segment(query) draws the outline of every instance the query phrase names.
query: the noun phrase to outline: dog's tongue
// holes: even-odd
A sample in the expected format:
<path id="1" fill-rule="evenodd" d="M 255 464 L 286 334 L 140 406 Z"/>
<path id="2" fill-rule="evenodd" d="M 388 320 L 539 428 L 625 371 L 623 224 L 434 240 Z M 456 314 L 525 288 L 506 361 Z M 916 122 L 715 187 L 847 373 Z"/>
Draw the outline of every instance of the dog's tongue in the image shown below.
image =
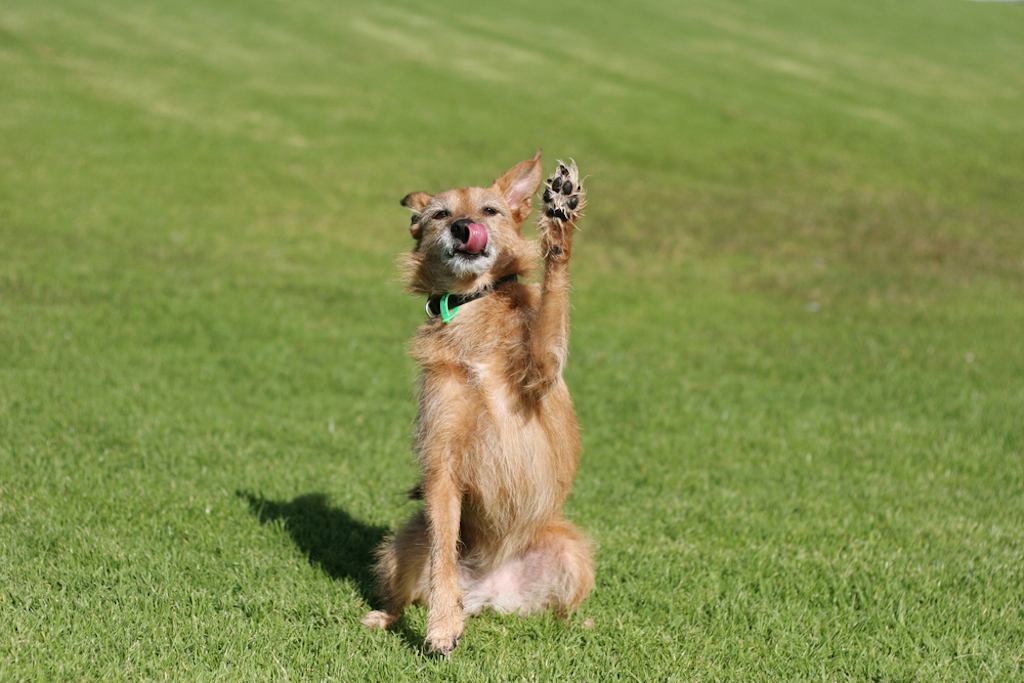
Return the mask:
<path id="1" fill-rule="evenodd" d="M 459 250 L 472 254 L 478 254 L 486 247 L 488 240 L 488 234 L 485 226 L 477 223 L 472 223 L 467 226 L 468 230 L 468 236 L 465 243 Z"/>

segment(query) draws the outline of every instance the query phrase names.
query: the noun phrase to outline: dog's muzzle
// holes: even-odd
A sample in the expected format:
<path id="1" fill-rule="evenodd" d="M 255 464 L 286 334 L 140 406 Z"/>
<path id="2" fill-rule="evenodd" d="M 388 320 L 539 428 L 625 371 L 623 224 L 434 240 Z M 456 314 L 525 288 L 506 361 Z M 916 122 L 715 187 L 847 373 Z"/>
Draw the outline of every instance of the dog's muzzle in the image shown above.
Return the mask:
<path id="1" fill-rule="evenodd" d="M 480 253 L 488 244 L 488 234 L 486 226 L 468 219 L 461 219 L 454 222 L 450 227 L 451 234 L 456 241 L 456 250 L 475 255 Z"/>

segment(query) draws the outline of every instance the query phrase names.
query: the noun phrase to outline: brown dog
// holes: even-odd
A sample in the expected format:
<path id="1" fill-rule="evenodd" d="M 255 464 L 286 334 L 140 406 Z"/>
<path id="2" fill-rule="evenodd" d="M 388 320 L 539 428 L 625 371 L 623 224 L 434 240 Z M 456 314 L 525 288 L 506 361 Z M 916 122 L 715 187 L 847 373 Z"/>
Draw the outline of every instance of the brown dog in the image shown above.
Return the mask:
<path id="1" fill-rule="evenodd" d="M 586 200 L 575 163 L 560 166 L 545 184 L 543 214 L 537 223 L 544 260 L 544 283 L 534 286 L 517 281 L 533 269 L 536 247 L 519 232 L 542 180 L 541 152 L 500 176 L 491 187 L 450 190 L 431 196 L 420 191 L 406 196 L 401 203 L 414 212 L 411 229 L 417 247 L 404 261 L 410 290 L 428 296 L 429 321 L 420 327 L 411 352 L 422 368 L 415 448 L 423 477 L 412 496 L 424 499 L 425 507 L 379 548 L 376 569 L 384 609 L 368 613 L 362 623 L 386 629 L 412 601 L 429 604 L 426 639 L 430 650 L 448 656 L 460 641 L 466 617 L 487 608 L 522 614 L 548 609 L 563 614 L 577 606 L 593 587 L 594 573 L 588 542 L 561 513 L 578 465 L 580 447 L 576 417 L 562 374 L 567 355 L 569 294 L 568 266 L 575 223 Z"/>

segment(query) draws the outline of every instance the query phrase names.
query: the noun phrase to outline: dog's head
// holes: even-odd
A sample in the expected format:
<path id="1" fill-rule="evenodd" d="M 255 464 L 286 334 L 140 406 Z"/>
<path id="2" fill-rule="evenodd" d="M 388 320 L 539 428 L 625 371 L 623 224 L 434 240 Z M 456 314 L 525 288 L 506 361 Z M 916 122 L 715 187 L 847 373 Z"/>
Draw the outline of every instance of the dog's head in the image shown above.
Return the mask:
<path id="1" fill-rule="evenodd" d="M 502 175 L 488 188 L 477 187 L 445 191 L 435 195 L 419 192 L 408 194 L 401 203 L 413 211 L 410 231 L 416 242 L 415 250 L 404 259 L 410 290 L 427 294 L 454 293 L 472 293 L 507 275 L 524 274 L 531 269 L 531 244 L 521 234 L 521 226 L 531 211 L 532 198 L 543 178 L 539 150 L 534 158 L 521 162 Z"/>

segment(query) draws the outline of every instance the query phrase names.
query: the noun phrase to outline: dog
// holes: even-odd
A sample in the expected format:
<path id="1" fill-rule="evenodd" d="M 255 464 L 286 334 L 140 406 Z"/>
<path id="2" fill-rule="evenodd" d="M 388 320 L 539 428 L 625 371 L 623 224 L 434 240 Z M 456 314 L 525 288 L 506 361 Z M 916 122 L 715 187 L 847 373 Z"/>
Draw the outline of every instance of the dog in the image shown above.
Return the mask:
<path id="1" fill-rule="evenodd" d="M 410 230 L 417 246 L 402 262 L 410 292 L 426 296 L 428 319 L 418 330 L 411 351 L 421 370 L 415 446 L 422 478 L 410 494 L 425 505 L 378 548 L 375 570 L 382 609 L 368 612 L 362 624 L 387 629 L 414 601 L 428 605 L 426 648 L 448 658 L 463 634 L 465 618 L 487 608 L 525 615 L 549 609 L 563 616 L 577 607 L 594 586 L 594 571 L 590 545 L 582 533 L 561 514 L 579 463 L 580 445 L 576 415 L 562 373 L 566 362 L 569 327 L 569 267 L 574 231 L 587 199 L 575 162 L 561 163 L 544 184 L 542 214 L 537 221 L 540 251 L 520 233 L 542 181 L 541 152 L 514 166 L 488 187 L 449 190 L 435 195 L 414 191 L 400 202 L 413 212 Z M 538 255 L 543 257 L 543 281 L 538 285 L 520 281 L 534 269 Z"/>

